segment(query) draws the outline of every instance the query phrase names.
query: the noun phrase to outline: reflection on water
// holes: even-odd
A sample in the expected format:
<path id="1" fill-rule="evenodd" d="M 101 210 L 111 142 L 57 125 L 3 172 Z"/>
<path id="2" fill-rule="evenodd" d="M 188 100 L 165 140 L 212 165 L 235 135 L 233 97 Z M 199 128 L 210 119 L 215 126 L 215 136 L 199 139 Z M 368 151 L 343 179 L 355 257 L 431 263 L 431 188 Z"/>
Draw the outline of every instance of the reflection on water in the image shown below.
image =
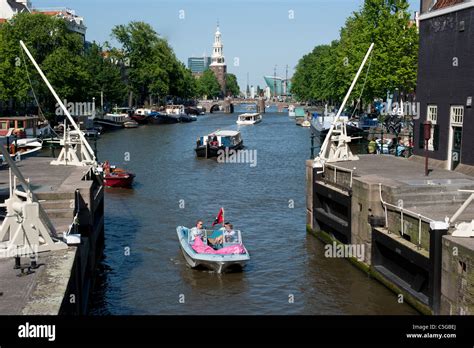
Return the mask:
<path id="1" fill-rule="evenodd" d="M 106 189 L 105 254 L 91 310 L 93 314 L 398 314 L 416 313 L 409 306 L 397 303 L 396 296 L 344 260 L 324 258 L 323 244 L 305 232 L 305 161 L 310 152 L 309 130 L 295 125 L 286 115 L 266 113 L 261 124 L 238 128 L 236 124 L 237 115 L 220 114 L 200 116 L 198 121 L 188 124 L 142 126 L 137 129 L 123 130 L 104 134 L 98 143 L 99 158 L 134 171 L 137 176 L 134 188 L 127 190 Z M 206 271 L 189 269 L 180 251 L 176 230 L 177 225 L 192 226 L 197 219 L 202 219 L 209 228 L 221 206 L 225 208 L 225 218 L 242 231 L 244 242 L 252 257 L 243 272 L 220 275 Z M 257 151 L 257 166 L 252 167 L 248 164 L 221 164 L 214 160 L 197 159 L 194 152 L 196 138 L 217 129 L 241 130 L 246 148 Z"/>

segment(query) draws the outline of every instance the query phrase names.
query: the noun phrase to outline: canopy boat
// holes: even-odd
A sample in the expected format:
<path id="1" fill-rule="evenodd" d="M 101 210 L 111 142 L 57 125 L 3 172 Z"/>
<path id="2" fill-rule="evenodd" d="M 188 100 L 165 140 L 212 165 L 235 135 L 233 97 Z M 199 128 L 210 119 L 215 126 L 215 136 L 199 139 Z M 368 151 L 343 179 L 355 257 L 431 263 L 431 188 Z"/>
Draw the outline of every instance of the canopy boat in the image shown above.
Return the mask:
<path id="1" fill-rule="evenodd" d="M 226 149 L 233 150 L 238 150 L 243 148 L 243 141 L 240 132 L 236 131 L 224 130 L 220 130 L 213 133 L 200 137 L 197 141 L 196 147 L 195 149 L 197 157 L 203 157 L 207 158 L 216 157 L 219 155 L 219 151 L 221 150 L 225 151 Z"/>
<path id="2" fill-rule="evenodd" d="M 222 248 L 216 250 L 207 244 L 208 235 L 212 232 L 215 234 L 224 233 L 221 231 L 210 231 L 204 230 L 203 241 L 198 236 L 193 242 L 190 229 L 182 226 L 177 226 L 177 233 L 183 255 L 190 267 L 194 268 L 203 267 L 214 271 L 218 273 L 222 273 L 226 271 L 237 270 L 241 270 L 250 259 L 250 255 L 242 242 L 241 231 L 236 231 L 237 237 L 231 242 L 226 242 L 222 244 Z"/>
<path id="3" fill-rule="evenodd" d="M 238 116 L 238 120 L 236 122 L 237 124 L 242 125 L 251 125 L 259 123 L 262 121 L 262 115 L 259 113 L 245 113 Z"/>

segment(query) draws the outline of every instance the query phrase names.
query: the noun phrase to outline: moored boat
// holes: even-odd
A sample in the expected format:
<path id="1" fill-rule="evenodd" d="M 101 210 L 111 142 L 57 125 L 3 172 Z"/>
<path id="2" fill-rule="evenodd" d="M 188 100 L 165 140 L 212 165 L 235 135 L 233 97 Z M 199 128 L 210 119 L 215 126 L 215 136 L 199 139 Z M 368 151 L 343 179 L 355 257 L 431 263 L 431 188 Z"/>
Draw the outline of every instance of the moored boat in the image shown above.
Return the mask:
<path id="1" fill-rule="evenodd" d="M 177 226 L 177 233 L 183 255 L 186 261 L 191 268 L 195 268 L 202 267 L 221 273 L 232 270 L 241 270 L 250 259 L 249 253 L 242 242 L 241 232 L 237 231 L 237 238 L 233 241 L 229 243 L 223 243 L 222 249 L 216 250 L 207 245 L 207 239 L 210 235 L 210 231 L 204 231 L 203 241 L 199 238 L 192 239 L 190 229 L 182 226 Z M 217 230 L 212 233 L 219 233 Z"/>
<path id="2" fill-rule="evenodd" d="M 183 114 L 179 116 L 179 121 L 183 123 L 187 123 L 192 122 L 197 120 L 197 116 L 195 115 L 194 115 Z"/>
<path id="3" fill-rule="evenodd" d="M 296 115 L 295 110 L 295 106 L 293 105 L 289 105 L 288 110 L 288 116 L 291 117 L 295 117 Z"/>
<path id="4" fill-rule="evenodd" d="M 215 157 L 219 156 L 220 151 L 226 151 L 226 149 L 233 150 L 238 150 L 243 148 L 243 141 L 240 132 L 236 131 L 224 130 L 220 130 L 198 138 L 195 150 L 197 157 L 203 157 L 208 158 Z"/>
<path id="5" fill-rule="evenodd" d="M 148 123 L 148 119 L 152 110 L 150 109 L 143 108 L 139 108 L 135 110 L 131 116 L 131 118 L 140 124 L 146 124 Z"/>
<path id="6" fill-rule="evenodd" d="M 180 121 L 179 116 L 175 115 L 169 115 L 165 113 L 155 111 L 150 114 L 148 119 L 148 123 L 155 124 L 172 124 L 179 123 Z"/>
<path id="7" fill-rule="evenodd" d="M 20 159 L 36 156 L 40 152 L 42 148 L 42 140 L 37 138 L 24 138 L 22 139 L 18 139 L 10 144 L 9 147 L 10 157 Z M 0 155 L 0 158 L 3 162 L 3 155 Z"/>
<path id="8" fill-rule="evenodd" d="M 237 120 L 236 123 L 240 125 L 251 125 L 259 123 L 262 121 L 262 115 L 259 113 L 246 113 L 239 115 Z"/>
<path id="9" fill-rule="evenodd" d="M 131 118 L 129 118 L 124 121 L 123 126 L 125 128 L 137 128 L 139 126 L 138 122 Z"/>

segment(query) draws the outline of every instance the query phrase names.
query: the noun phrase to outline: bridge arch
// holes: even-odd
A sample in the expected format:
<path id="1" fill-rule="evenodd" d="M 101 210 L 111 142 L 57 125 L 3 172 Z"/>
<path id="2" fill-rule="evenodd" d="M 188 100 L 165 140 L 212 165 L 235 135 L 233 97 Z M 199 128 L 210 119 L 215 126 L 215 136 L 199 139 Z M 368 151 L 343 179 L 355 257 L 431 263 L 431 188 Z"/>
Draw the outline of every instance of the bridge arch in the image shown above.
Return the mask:
<path id="1" fill-rule="evenodd" d="M 220 105 L 218 104 L 213 104 L 209 109 L 209 113 L 214 113 L 212 112 L 220 111 Z"/>

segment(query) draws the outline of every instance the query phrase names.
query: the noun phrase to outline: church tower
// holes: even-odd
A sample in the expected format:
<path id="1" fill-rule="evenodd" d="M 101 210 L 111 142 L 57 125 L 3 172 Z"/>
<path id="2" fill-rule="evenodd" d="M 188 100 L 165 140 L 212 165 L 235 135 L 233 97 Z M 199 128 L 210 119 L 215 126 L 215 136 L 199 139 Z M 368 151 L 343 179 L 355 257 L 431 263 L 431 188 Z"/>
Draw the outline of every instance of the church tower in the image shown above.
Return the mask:
<path id="1" fill-rule="evenodd" d="M 218 81 L 221 88 L 221 92 L 222 96 L 226 96 L 226 78 L 227 68 L 225 63 L 225 59 L 223 53 L 223 47 L 221 33 L 219 29 L 219 24 L 217 24 L 217 28 L 215 34 L 213 49 L 211 57 L 211 63 L 209 67 L 214 73 Z"/>

